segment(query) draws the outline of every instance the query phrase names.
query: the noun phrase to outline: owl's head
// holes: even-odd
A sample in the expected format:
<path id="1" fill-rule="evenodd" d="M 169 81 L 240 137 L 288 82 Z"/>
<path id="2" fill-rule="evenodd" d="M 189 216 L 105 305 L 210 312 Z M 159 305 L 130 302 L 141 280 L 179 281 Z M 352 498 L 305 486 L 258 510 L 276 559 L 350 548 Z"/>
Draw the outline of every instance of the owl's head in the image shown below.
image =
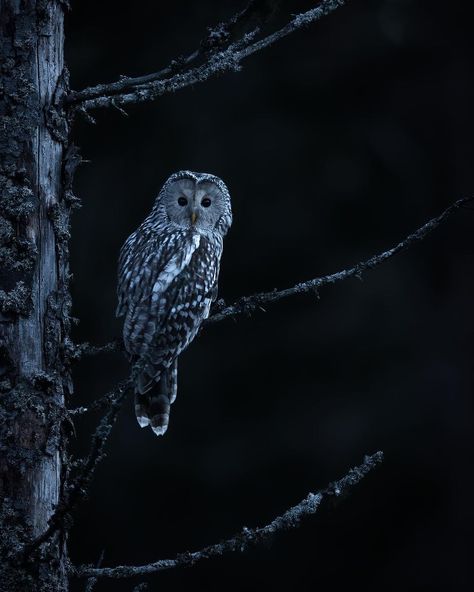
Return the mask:
<path id="1" fill-rule="evenodd" d="M 181 227 L 194 227 L 198 230 L 204 231 L 213 230 L 219 232 L 222 236 L 226 234 L 232 222 L 232 215 L 230 197 L 227 187 L 220 178 L 210 174 L 187 171 L 180 171 L 170 176 L 164 185 L 158 197 L 154 208 L 165 214 L 169 221 Z"/>

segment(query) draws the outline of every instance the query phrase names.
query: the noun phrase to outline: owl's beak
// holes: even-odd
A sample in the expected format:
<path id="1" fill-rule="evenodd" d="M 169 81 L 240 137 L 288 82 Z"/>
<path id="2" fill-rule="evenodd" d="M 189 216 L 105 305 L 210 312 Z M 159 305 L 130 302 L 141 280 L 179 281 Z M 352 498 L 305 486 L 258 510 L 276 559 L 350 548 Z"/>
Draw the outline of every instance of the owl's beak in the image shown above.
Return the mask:
<path id="1" fill-rule="evenodd" d="M 197 212 L 193 211 L 191 214 L 191 224 L 194 225 L 198 217 L 198 216 Z"/>

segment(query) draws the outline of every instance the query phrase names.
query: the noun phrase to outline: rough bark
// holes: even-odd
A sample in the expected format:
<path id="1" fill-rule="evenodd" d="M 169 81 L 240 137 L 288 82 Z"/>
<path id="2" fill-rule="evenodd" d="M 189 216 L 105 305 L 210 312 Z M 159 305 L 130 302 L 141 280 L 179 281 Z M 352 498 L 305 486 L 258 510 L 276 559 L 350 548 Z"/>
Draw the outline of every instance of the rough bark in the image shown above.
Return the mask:
<path id="1" fill-rule="evenodd" d="M 63 4 L 57 0 L 0 0 L 0 113 L 2 120 L 0 131 L 0 494 L 1 529 L 0 542 L 0 591 L 67 590 L 64 536 L 59 533 L 42 549 L 28 550 L 28 544 L 47 528 L 49 519 L 60 495 L 63 440 L 61 425 L 64 414 L 64 396 L 69 386 L 69 375 L 62 345 L 68 340 L 69 297 L 67 286 L 67 271 L 68 204 L 62 183 L 63 153 L 66 135 L 66 120 L 55 105 L 64 91 L 63 56 Z"/>

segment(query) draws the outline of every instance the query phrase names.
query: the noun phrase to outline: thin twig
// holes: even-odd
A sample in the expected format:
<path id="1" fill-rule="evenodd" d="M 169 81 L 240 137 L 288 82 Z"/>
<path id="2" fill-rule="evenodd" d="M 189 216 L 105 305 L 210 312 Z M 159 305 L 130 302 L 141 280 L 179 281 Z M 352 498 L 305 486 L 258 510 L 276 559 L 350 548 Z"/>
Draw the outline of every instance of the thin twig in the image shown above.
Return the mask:
<path id="1" fill-rule="evenodd" d="M 114 389 L 94 401 L 86 407 L 82 406 L 68 410 L 68 414 L 71 416 L 80 415 L 90 411 L 96 411 L 104 409 L 109 408 L 110 404 L 113 403 L 116 398 L 116 393 Z"/>
<path id="2" fill-rule="evenodd" d="M 229 71 L 237 71 L 241 69 L 241 62 L 248 57 L 259 51 L 270 46 L 289 35 L 316 22 L 339 7 L 345 4 L 346 0 L 323 0 L 318 6 L 294 17 L 281 29 L 255 42 L 255 35 L 260 31 L 257 27 L 251 33 L 247 33 L 224 49 L 220 51 L 210 53 L 207 60 L 201 65 L 173 73 L 171 66 L 159 72 L 137 78 L 127 78 L 111 84 L 105 84 L 70 93 L 65 99 L 68 104 L 80 106 L 80 110 L 86 110 L 113 106 L 117 107 L 130 104 L 152 101 L 167 93 L 171 93 L 207 80 L 216 75 Z M 195 52 L 183 60 L 186 65 L 192 64 L 199 55 Z"/>
<path id="3" fill-rule="evenodd" d="M 329 496 L 338 496 L 357 483 L 383 460 L 383 452 L 377 452 L 370 456 L 365 456 L 361 465 L 352 469 L 342 478 L 329 484 L 326 488 L 316 493 L 309 493 L 302 501 L 279 516 L 265 526 L 257 528 L 250 528 L 244 527 L 240 533 L 226 540 L 194 552 L 186 552 L 178 555 L 173 559 L 166 559 L 139 566 L 122 566 L 102 568 L 98 568 L 90 566 L 79 566 L 74 571 L 74 575 L 81 577 L 98 577 L 121 578 L 146 575 L 171 568 L 191 566 L 200 561 L 220 556 L 228 552 L 241 552 L 254 545 L 263 541 L 276 534 L 299 526 L 302 519 L 315 513 L 324 497 Z"/>
<path id="4" fill-rule="evenodd" d="M 98 579 L 96 577 L 92 577 L 87 580 L 84 592 L 93 592 L 94 588 L 97 583 Z"/>
<path id="5" fill-rule="evenodd" d="M 78 474 L 70 482 L 64 486 L 63 494 L 54 512 L 49 520 L 48 528 L 37 538 L 24 548 L 24 554 L 30 553 L 48 541 L 57 530 L 68 530 L 71 524 L 71 515 L 81 500 L 86 498 L 96 467 L 105 456 L 105 447 L 121 407 L 121 404 L 131 385 L 131 381 L 128 379 L 118 384 L 116 388 L 110 393 L 108 411 L 100 421 L 93 435 L 89 454 L 87 458 L 80 463 L 81 469 Z"/>
<path id="6" fill-rule="evenodd" d="M 86 581 L 86 585 L 84 591 L 85 592 L 93 592 L 94 589 L 96 584 L 97 584 L 98 578 L 92 577 Z M 96 564 L 96 567 L 100 567 L 102 564 L 104 557 L 104 550 L 102 550 L 98 560 Z"/>
<path id="7" fill-rule="evenodd" d="M 86 585 L 84 591 L 85 592 L 93 592 L 93 590 L 97 582 L 97 578 L 89 578 L 86 583 Z"/>
<path id="8" fill-rule="evenodd" d="M 120 351 L 123 347 L 121 339 L 117 339 L 100 346 L 96 346 L 87 342 L 80 343 L 73 346 L 71 346 L 69 356 L 72 361 L 82 359 L 85 357 L 93 356 L 104 353 L 108 353 Z"/>

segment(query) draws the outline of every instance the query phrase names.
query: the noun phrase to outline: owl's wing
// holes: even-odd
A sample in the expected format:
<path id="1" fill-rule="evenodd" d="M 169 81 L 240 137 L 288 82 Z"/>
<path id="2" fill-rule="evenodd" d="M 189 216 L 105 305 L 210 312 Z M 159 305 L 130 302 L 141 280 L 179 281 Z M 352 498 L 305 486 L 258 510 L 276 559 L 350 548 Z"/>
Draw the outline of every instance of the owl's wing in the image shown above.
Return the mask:
<path id="1" fill-rule="evenodd" d="M 144 235 L 140 233 L 140 228 L 127 239 L 120 252 L 118 271 L 118 287 L 117 291 L 118 301 L 116 312 L 117 317 L 125 315 L 129 308 L 150 294 L 150 287 L 156 293 L 165 291 L 172 281 L 189 261 L 192 255 L 199 245 L 199 236 L 192 237 L 186 232 L 178 230 L 172 231 L 159 235 L 148 233 Z"/>
<path id="2" fill-rule="evenodd" d="M 139 354 L 140 346 L 149 343 L 165 321 L 176 297 L 168 289 L 173 280 L 187 267 L 200 242 L 199 235 L 180 230 L 173 230 L 160 236 L 152 235 L 141 237 L 130 237 L 122 250 L 119 263 L 119 303 L 116 315 L 125 314 L 124 331 L 124 340 L 127 351 Z"/>
<path id="3" fill-rule="evenodd" d="M 120 250 L 118 269 L 118 279 L 117 294 L 118 302 L 116 312 L 116 317 L 123 316 L 127 311 L 129 299 L 129 288 L 133 271 L 133 263 L 136 247 L 139 241 L 137 237 L 138 230 L 130 235 Z"/>

